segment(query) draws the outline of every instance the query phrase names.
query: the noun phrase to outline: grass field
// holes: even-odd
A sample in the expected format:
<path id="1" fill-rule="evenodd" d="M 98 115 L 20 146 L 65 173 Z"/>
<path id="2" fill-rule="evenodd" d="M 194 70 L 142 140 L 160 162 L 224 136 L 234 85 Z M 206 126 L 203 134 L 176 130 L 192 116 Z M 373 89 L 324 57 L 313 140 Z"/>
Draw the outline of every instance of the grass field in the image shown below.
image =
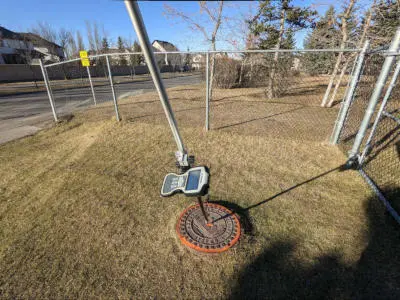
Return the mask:
<path id="1" fill-rule="evenodd" d="M 194 201 L 183 196 L 160 198 L 159 192 L 163 177 L 168 172 L 173 171 L 175 146 L 155 92 L 123 100 L 120 109 L 123 121 L 117 124 L 113 118 L 113 106 L 104 105 L 79 113 L 58 125 L 33 136 L 0 146 L 0 297 L 5 298 L 195 298 L 273 298 L 398 299 L 400 295 L 400 236 L 398 228 L 387 215 L 379 202 L 355 171 L 340 168 L 346 159 L 340 150 L 326 143 L 338 109 L 321 109 L 316 101 L 293 94 L 276 101 L 265 102 L 261 89 L 216 90 L 214 96 L 211 119 L 212 131 L 205 133 L 202 128 L 204 120 L 204 94 L 200 86 L 186 86 L 168 90 L 186 144 L 199 163 L 211 167 L 211 201 L 226 205 L 238 214 L 245 229 L 238 245 L 224 254 L 209 256 L 196 254 L 181 246 L 174 231 L 178 215 Z"/>

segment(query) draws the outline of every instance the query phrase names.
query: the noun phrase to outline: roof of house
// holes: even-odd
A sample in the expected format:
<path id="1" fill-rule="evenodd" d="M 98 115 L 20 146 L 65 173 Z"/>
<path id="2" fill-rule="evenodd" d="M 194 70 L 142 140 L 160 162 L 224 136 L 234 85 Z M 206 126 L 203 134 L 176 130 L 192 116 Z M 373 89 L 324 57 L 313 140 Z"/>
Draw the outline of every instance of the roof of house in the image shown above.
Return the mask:
<path id="1" fill-rule="evenodd" d="M 26 33 L 14 32 L 1 26 L 0 27 L 0 38 L 8 39 L 25 41 L 29 41 L 36 46 L 41 47 L 53 47 L 62 48 L 62 47 L 39 36 L 39 35 L 32 33 Z"/>
<path id="2" fill-rule="evenodd" d="M 61 46 L 55 43 L 49 41 L 36 34 L 28 32 L 29 33 L 19 33 L 20 36 L 22 36 L 22 39 L 32 42 L 35 46 L 42 47 L 53 47 L 62 48 Z"/>
<path id="3" fill-rule="evenodd" d="M 0 38 L 11 39 L 21 39 L 22 41 L 22 38 L 19 33 L 14 32 L 5 28 L 1 26 L 0 27 Z"/>
<path id="4" fill-rule="evenodd" d="M 153 46 L 155 42 L 157 42 L 167 51 L 179 51 L 177 47 L 171 43 L 167 42 L 168 41 L 154 40 L 152 44 Z"/>

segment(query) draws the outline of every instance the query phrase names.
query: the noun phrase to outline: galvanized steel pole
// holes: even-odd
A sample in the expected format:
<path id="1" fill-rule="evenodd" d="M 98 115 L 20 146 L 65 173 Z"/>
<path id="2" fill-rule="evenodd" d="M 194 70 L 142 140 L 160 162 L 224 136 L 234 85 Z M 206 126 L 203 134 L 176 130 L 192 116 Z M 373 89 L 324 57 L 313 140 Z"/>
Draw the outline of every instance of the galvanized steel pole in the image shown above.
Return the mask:
<path id="1" fill-rule="evenodd" d="M 90 71 L 89 67 L 85 67 L 87 68 L 88 77 L 90 84 L 93 97 L 94 104 L 97 105 L 95 94 L 95 93 L 92 80 Z"/>
<path id="2" fill-rule="evenodd" d="M 386 83 L 392 65 L 395 58 L 394 56 L 387 56 L 383 64 L 381 72 L 378 78 L 376 83 L 372 94 L 370 98 L 369 104 L 357 134 L 352 148 L 349 154 L 349 159 L 353 161 L 358 155 L 363 140 L 368 129 L 369 124 L 373 115 L 378 102 Z M 400 26 L 396 32 L 388 52 L 394 52 L 398 51 L 400 43 Z"/>
<path id="3" fill-rule="evenodd" d="M 120 121 L 120 117 L 119 114 L 117 101 L 115 92 L 113 82 L 111 70 L 109 61 L 109 57 L 107 55 L 106 57 L 106 61 L 109 74 L 109 78 L 112 92 L 114 105 L 116 114 L 116 117 L 117 121 Z"/>
<path id="4" fill-rule="evenodd" d="M 209 104 L 209 52 L 207 52 L 206 55 L 206 118 L 205 127 L 206 131 L 209 131 L 210 128 L 209 123 L 209 113 L 210 109 Z"/>
<path id="5" fill-rule="evenodd" d="M 391 94 L 394 87 L 395 87 L 400 71 L 400 58 L 397 62 L 397 65 L 393 74 L 391 80 L 384 97 L 374 123 L 367 141 L 360 159 L 359 163 L 362 164 L 371 147 L 371 143 L 373 136 L 374 136 L 377 129 L 379 123 L 384 113 L 384 110 Z"/>
<path id="6" fill-rule="evenodd" d="M 160 72 L 158 68 L 144 24 L 140 10 L 138 5 L 136 1 L 124 0 L 129 15 L 135 30 L 144 55 L 155 86 L 159 95 L 160 100 L 162 105 L 168 121 L 176 143 L 179 151 L 182 155 L 186 155 L 186 151 L 178 129 L 176 121 L 170 104 L 168 98 L 163 82 L 162 83 Z"/>
<path id="7" fill-rule="evenodd" d="M 354 94 L 358 83 L 360 78 L 361 72 L 363 66 L 365 55 L 368 50 L 370 42 L 366 40 L 363 47 L 362 51 L 359 56 L 353 78 L 352 78 L 350 86 L 345 98 L 343 102 L 339 113 L 340 113 L 337 123 L 335 127 L 331 142 L 333 144 L 337 144 L 347 116 L 348 115 L 348 111 L 354 98 Z"/>
<path id="8" fill-rule="evenodd" d="M 39 59 L 39 61 L 45 84 L 49 99 L 53 115 L 55 122 L 58 122 L 58 120 L 55 108 L 53 96 L 49 83 L 48 75 L 46 70 L 45 69 L 45 68 L 41 59 Z"/>

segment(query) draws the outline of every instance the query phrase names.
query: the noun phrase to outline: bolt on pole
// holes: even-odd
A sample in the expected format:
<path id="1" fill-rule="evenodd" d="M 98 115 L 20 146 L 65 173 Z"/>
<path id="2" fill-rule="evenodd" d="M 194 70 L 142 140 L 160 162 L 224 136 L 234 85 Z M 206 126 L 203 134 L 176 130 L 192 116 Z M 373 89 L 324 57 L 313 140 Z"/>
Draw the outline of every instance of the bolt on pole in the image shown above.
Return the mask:
<path id="1" fill-rule="evenodd" d="M 400 71 L 400 60 L 398 60 L 397 63 L 395 70 L 382 102 L 376 118 L 365 146 L 362 154 L 360 158 L 360 164 L 362 164 L 371 147 L 371 143 L 373 136 L 374 136 L 377 129 L 379 123 L 381 119 L 384 114 L 384 110 L 392 92 L 392 91 L 396 84 Z"/>
<path id="2" fill-rule="evenodd" d="M 97 105 L 95 94 L 95 93 L 92 80 L 90 71 L 89 67 L 85 67 L 87 68 L 88 77 L 90 84 L 91 89 L 93 97 L 94 104 Z"/>
<path id="3" fill-rule="evenodd" d="M 346 118 L 348 114 L 348 111 L 353 101 L 357 85 L 359 81 L 365 57 L 365 55 L 368 50 L 370 42 L 369 40 L 366 40 L 364 44 L 363 48 L 359 56 L 353 78 L 352 78 L 350 86 L 345 98 L 342 104 L 339 114 L 340 114 L 336 125 L 334 131 L 331 142 L 333 144 L 337 144 L 345 122 Z"/>
<path id="4" fill-rule="evenodd" d="M 116 117 L 117 121 L 120 121 L 120 117 L 119 114 L 117 101 L 114 87 L 113 82 L 111 70 L 109 61 L 109 57 L 107 56 L 106 55 L 106 60 L 109 76 L 110 84 L 112 92 L 113 100 L 115 109 Z"/>
<path id="5" fill-rule="evenodd" d="M 395 56 L 386 56 L 385 60 L 383 64 L 381 72 L 376 83 L 368 105 L 367 109 L 354 142 L 353 146 L 349 154 L 350 160 L 354 160 L 357 157 L 361 147 L 362 141 L 363 141 L 369 126 L 369 124 L 373 115 L 378 102 L 384 88 L 392 66 Z M 398 27 L 388 52 L 395 52 L 399 49 L 400 41 L 400 27 Z"/>
<path id="6" fill-rule="evenodd" d="M 209 101 L 209 64 L 209 52 L 207 52 L 206 55 L 206 118 L 205 127 L 206 131 L 209 131 L 210 127 L 209 122 L 209 114 L 210 110 Z"/>
<path id="7" fill-rule="evenodd" d="M 160 100 L 172 132 L 179 151 L 181 155 L 186 155 L 186 151 L 177 126 L 177 123 L 174 116 L 163 82 L 162 83 L 160 72 L 155 59 L 144 23 L 140 11 L 139 7 L 136 1 L 125 0 L 125 5 L 136 33 L 144 55 L 147 64 L 155 86 L 159 95 Z"/>
<path id="8" fill-rule="evenodd" d="M 55 108 L 53 96 L 50 86 L 47 72 L 45 68 L 41 59 L 39 59 L 39 61 L 45 84 L 49 99 L 53 115 L 55 122 L 58 122 L 58 120 Z"/>

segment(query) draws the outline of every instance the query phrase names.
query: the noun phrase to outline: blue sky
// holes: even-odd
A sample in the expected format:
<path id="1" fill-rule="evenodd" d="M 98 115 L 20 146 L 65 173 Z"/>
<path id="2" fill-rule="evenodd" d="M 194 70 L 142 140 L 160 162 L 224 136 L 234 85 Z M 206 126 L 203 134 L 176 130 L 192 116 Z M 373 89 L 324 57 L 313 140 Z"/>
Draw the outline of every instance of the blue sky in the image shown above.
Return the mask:
<path id="1" fill-rule="evenodd" d="M 72 30 L 80 30 L 85 37 L 85 20 L 98 23 L 104 25 L 105 30 L 115 44 L 118 35 L 134 40 L 136 36 L 134 32 L 125 8 L 123 1 L 115 0 L 69 0 L 65 1 L 55 0 L 17 0 L 2 0 L 2 8 L 0 12 L 0 25 L 15 31 L 27 31 L 39 21 L 46 21 L 56 29 L 63 27 Z M 203 36 L 189 29 L 187 25 L 166 18 L 163 14 L 163 7 L 165 3 L 195 16 L 198 11 L 198 6 L 196 2 L 162 1 L 144 1 L 139 3 L 148 32 L 151 40 L 157 39 L 169 41 L 177 45 L 180 50 L 186 50 L 188 46 L 192 50 L 208 49 L 208 47 L 203 41 Z M 295 0 L 296 4 L 303 6 L 318 4 L 314 7 L 322 14 L 331 3 L 338 9 L 343 1 L 327 0 Z M 225 14 L 230 17 L 240 14 L 248 14 L 250 2 L 240 2 L 227 2 Z M 305 32 L 301 32 L 296 35 L 297 47 L 301 47 Z M 233 48 L 229 43 L 222 42 L 217 46 L 221 49 Z M 368 0 L 360 0 L 361 6 L 370 1 Z"/>

